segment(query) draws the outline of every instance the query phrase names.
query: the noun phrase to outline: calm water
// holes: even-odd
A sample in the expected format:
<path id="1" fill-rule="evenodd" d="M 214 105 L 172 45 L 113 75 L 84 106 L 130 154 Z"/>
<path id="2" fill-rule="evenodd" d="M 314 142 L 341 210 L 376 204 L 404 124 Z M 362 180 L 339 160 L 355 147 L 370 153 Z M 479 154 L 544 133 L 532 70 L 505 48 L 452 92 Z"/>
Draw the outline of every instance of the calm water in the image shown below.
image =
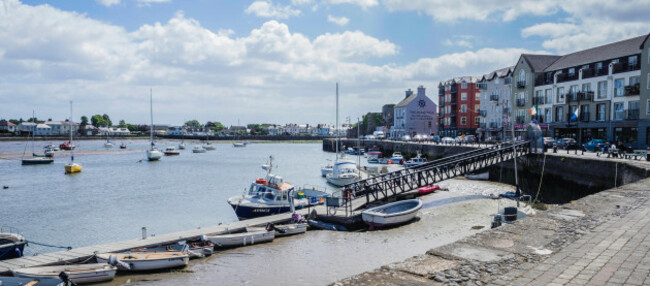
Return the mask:
<path id="1" fill-rule="evenodd" d="M 19 228 L 29 240 L 67 246 L 77 247 L 138 238 L 141 232 L 141 227 L 146 226 L 150 234 L 160 234 L 235 221 L 236 217 L 232 209 L 226 202 L 229 197 L 240 194 L 247 188 L 253 179 L 265 175 L 259 166 L 267 160 L 269 155 L 274 155 L 275 173 L 298 186 L 306 184 L 325 186 L 325 181 L 320 176 L 319 164 L 324 164 L 333 155 L 322 151 L 322 144 L 251 144 L 245 148 L 233 148 L 231 144 L 217 144 L 217 150 L 201 154 L 191 153 L 192 144 L 178 156 L 166 157 L 160 162 L 138 162 L 145 157 L 144 151 L 123 153 L 77 156 L 75 160 L 83 165 L 83 172 L 72 176 L 64 174 L 64 165 L 68 159 L 57 158 L 53 164 L 37 166 L 21 166 L 19 161 L 0 160 L 0 185 L 8 185 L 9 189 L 0 189 L 0 225 L 7 225 Z M 25 142 L 0 142 L 0 152 L 24 149 Z M 81 141 L 78 146 L 83 150 L 103 149 L 103 141 Z M 146 148 L 146 140 L 128 141 L 129 149 Z M 31 245 L 27 250 L 27 254 L 58 250 Z M 35 142 L 39 149 L 48 142 Z M 162 141 L 159 146 L 178 144 Z"/>

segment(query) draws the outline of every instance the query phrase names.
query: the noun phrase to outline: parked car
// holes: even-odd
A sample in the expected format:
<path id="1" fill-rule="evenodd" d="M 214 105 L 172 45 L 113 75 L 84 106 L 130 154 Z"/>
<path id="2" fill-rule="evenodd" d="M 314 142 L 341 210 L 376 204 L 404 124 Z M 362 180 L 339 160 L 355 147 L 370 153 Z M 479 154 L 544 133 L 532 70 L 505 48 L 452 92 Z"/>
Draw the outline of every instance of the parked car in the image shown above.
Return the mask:
<path id="1" fill-rule="evenodd" d="M 404 141 L 410 141 L 412 140 L 410 136 L 409 135 L 405 135 L 401 137 L 401 140 Z"/>
<path id="2" fill-rule="evenodd" d="M 554 143 L 556 143 L 555 139 L 551 137 L 543 137 L 543 144 L 548 148 L 552 148 Z"/>
<path id="3" fill-rule="evenodd" d="M 373 135 L 367 135 L 366 134 L 365 139 L 372 140 L 377 138 Z"/>
<path id="4" fill-rule="evenodd" d="M 450 137 L 444 137 L 441 139 L 441 143 L 447 144 L 451 144 L 456 142 L 454 138 Z"/>
<path id="5" fill-rule="evenodd" d="M 477 142 L 477 140 L 476 136 L 472 135 L 466 135 L 464 139 L 464 142 L 467 143 L 473 143 Z"/>
<path id="6" fill-rule="evenodd" d="M 440 142 L 441 138 L 440 136 L 436 135 L 432 136 L 431 135 L 431 140 L 433 140 L 435 142 Z"/>
<path id="7" fill-rule="evenodd" d="M 557 141 L 558 148 L 566 150 L 570 150 L 578 148 L 576 140 L 572 138 L 562 138 Z"/>
<path id="8" fill-rule="evenodd" d="M 601 148 L 605 146 L 605 142 L 607 142 L 603 139 L 593 139 L 584 144 L 586 150 L 591 151 L 596 151 L 597 148 L 601 147 Z"/>

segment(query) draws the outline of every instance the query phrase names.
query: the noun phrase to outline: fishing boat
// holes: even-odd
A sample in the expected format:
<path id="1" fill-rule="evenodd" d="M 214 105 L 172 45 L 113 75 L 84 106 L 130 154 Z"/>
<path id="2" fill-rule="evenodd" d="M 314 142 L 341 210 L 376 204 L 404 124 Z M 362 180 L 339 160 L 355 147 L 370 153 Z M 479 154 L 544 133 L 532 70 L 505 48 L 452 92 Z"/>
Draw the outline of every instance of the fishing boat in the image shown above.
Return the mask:
<path id="1" fill-rule="evenodd" d="M 208 151 L 216 150 L 216 146 L 210 143 L 211 142 L 207 142 L 203 145 L 203 149 L 207 150 Z"/>
<path id="2" fill-rule="evenodd" d="M 326 191 L 304 188 L 296 191 L 293 185 L 285 181 L 282 177 L 272 174 L 273 161 L 273 157 L 271 156 L 268 164 L 262 165 L 262 169 L 267 171 L 266 177 L 256 179 L 242 195 L 232 197 L 227 200 L 232 207 L 240 220 L 283 213 L 292 211 L 292 205 L 294 209 L 301 209 L 310 206 L 321 204 L 324 197 L 328 195 Z"/>
<path id="3" fill-rule="evenodd" d="M 163 153 L 156 149 L 153 137 L 154 124 L 153 123 L 153 114 L 152 93 L 152 89 L 150 89 L 150 116 L 151 120 L 150 135 L 150 149 L 146 151 L 147 159 L 150 161 L 157 161 L 161 159 L 163 155 Z"/>
<path id="4" fill-rule="evenodd" d="M 167 147 L 164 152 L 165 156 L 169 156 L 180 155 L 180 152 L 173 147 Z"/>
<path id="5" fill-rule="evenodd" d="M 334 164 L 333 167 L 332 173 L 326 176 L 327 181 L 331 184 L 339 187 L 356 182 L 360 179 L 359 171 L 356 164 L 353 160 L 344 158 L 338 158 Z"/>
<path id="6" fill-rule="evenodd" d="M 180 150 L 184 150 L 186 149 L 186 145 L 185 145 L 184 141 L 180 141 L 182 142 L 178 145 L 178 149 Z"/>
<path id="7" fill-rule="evenodd" d="M 4 227 L 0 227 L 0 260 L 22 257 L 24 252 L 24 248 L 27 243 L 23 235 L 21 235 L 17 229 L 10 227 L 2 226 Z"/>
<path id="8" fill-rule="evenodd" d="M 207 236 L 207 239 L 213 243 L 214 243 L 215 247 L 224 248 L 250 245 L 268 242 L 272 242 L 275 237 L 275 231 L 268 231 L 263 228 L 247 228 L 245 232 Z"/>
<path id="9" fill-rule="evenodd" d="M 59 145 L 59 148 L 62 150 L 74 150 L 76 146 L 70 141 L 67 141 Z"/>
<path id="10" fill-rule="evenodd" d="M 411 159 L 412 160 L 405 161 L 403 165 L 407 168 L 414 167 L 423 164 L 427 162 L 427 160 L 426 158 L 422 158 L 420 153 L 418 153 L 416 157 Z"/>
<path id="11" fill-rule="evenodd" d="M 394 164 L 401 164 L 404 160 L 403 155 L 400 153 L 402 152 L 394 152 L 389 160 L 389 163 Z"/>
<path id="12" fill-rule="evenodd" d="M 272 224 L 268 224 L 266 228 L 268 230 L 274 230 L 275 232 L 275 237 L 280 237 L 293 235 L 305 233 L 307 229 L 308 224 L 304 223 L 292 223 L 294 224 L 276 225 Z"/>
<path id="13" fill-rule="evenodd" d="M 110 260 L 112 256 L 120 262 L 116 264 L 118 270 L 125 271 L 143 271 L 160 270 L 184 267 L 189 263 L 189 254 L 179 251 L 175 252 L 145 252 L 113 253 L 96 254 L 96 258 L 99 263 L 106 263 Z"/>
<path id="14" fill-rule="evenodd" d="M 19 277 L 41 279 L 58 279 L 61 272 L 66 274 L 69 280 L 77 284 L 95 283 L 108 281 L 112 281 L 117 271 L 117 267 L 104 263 L 92 263 L 90 264 L 63 265 L 55 266 L 31 267 L 13 270 L 13 275 Z"/>
<path id="15" fill-rule="evenodd" d="M 174 252 L 183 251 L 187 245 L 190 259 L 203 258 L 212 255 L 214 248 L 214 243 L 209 242 L 206 237 L 206 241 L 195 242 L 189 244 L 184 241 L 177 243 L 178 244 L 163 246 L 134 249 L 130 252 Z"/>
<path id="16" fill-rule="evenodd" d="M 72 120 L 72 101 L 70 101 L 70 110 L 69 129 L 70 141 L 66 142 L 70 147 L 71 145 L 70 151 L 71 159 L 69 163 L 65 164 L 64 169 L 65 167 L 65 174 L 69 174 L 78 173 L 82 171 L 82 166 L 79 164 L 74 162 L 74 146 L 73 141 Z"/>
<path id="17" fill-rule="evenodd" d="M 127 147 L 126 143 L 122 142 L 120 146 L 120 149 L 126 149 Z"/>
<path id="18" fill-rule="evenodd" d="M 234 144 L 233 142 L 233 147 L 244 147 L 247 145 L 242 142 L 235 142 Z"/>
<path id="19" fill-rule="evenodd" d="M 372 228 L 375 227 L 379 227 L 403 224 L 412 220 L 423 205 L 422 201 L 418 199 L 412 199 L 410 200 L 406 200 L 394 202 L 364 210 L 362 213 L 362 220 Z"/>
<path id="20" fill-rule="evenodd" d="M 201 146 L 195 146 L 192 151 L 194 153 L 204 153 L 207 151 Z"/>

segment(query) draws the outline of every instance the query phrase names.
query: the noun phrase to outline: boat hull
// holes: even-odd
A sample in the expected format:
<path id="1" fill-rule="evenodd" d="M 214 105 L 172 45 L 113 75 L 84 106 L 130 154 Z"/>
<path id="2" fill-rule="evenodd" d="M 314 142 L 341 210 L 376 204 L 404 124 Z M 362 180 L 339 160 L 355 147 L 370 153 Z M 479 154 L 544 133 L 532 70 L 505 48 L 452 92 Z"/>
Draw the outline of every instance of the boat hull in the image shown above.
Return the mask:
<path id="1" fill-rule="evenodd" d="M 180 155 L 180 152 L 176 151 L 167 151 L 163 153 L 166 155 L 164 156 L 173 156 Z"/>
<path id="2" fill-rule="evenodd" d="M 192 152 L 195 153 L 204 153 L 207 151 L 204 149 L 193 149 Z"/>
<path id="3" fill-rule="evenodd" d="M 147 159 L 150 161 L 156 161 L 161 159 L 163 155 L 162 152 L 155 150 L 147 150 Z"/>
<path id="4" fill-rule="evenodd" d="M 72 164 L 66 164 L 65 167 L 65 173 L 67 174 L 78 173 L 82 171 L 82 166 L 78 164 L 74 163 Z"/>
<path id="5" fill-rule="evenodd" d="M 4 244 L 3 243 L 0 239 L 0 244 L 2 244 L 2 246 L 0 246 L 0 260 L 19 258 L 23 256 L 25 244 L 26 244 L 26 241 L 20 241 L 12 243 Z"/>
<path id="6" fill-rule="evenodd" d="M 250 245 L 262 243 L 269 242 L 273 241 L 275 237 L 275 231 L 259 230 L 261 231 L 256 231 L 240 233 L 219 235 L 207 236 L 207 238 L 210 242 L 214 243 L 216 247 L 224 248 Z"/>
<path id="7" fill-rule="evenodd" d="M 372 227 L 380 227 L 398 225 L 406 223 L 414 219 L 417 213 L 422 208 L 422 202 L 418 199 L 410 200 L 400 201 L 372 208 L 362 212 L 362 221 Z M 400 211 L 394 212 L 390 210 L 394 208 Z M 406 207 L 405 209 L 401 209 L 402 205 Z M 381 211 L 386 210 L 388 211 Z"/>
<path id="8" fill-rule="evenodd" d="M 305 233 L 307 229 L 307 224 L 301 223 L 296 223 L 298 224 L 281 225 L 277 225 L 273 227 L 277 230 L 275 234 L 276 237 L 280 237 L 294 235 L 298 234 Z"/>
<path id="9" fill-rule="evenodd" d="M 205 150 L 209 151 L 216 150 L 216 147 L 211 145 L 207 145 L 203 147 Z"/>
<path id="10" fill-rule="evenodd" d="M 237 216 L 240 220 L 244 220 L 249 219 L 266 216 L 284 213 L 290 212 L 290 206 L 251 206 L 239 205 L 228 202 L 234 210 Z M 296 209 L 301 209 L 301 206 L 296 206 Z"/>
<path id="11" fill-rule="evenodd" d="M 357 177 L 344 177 L 334 178 L 331 176 L 327 176 L 327 182 L 331 184 L 340 187 L 353 183 L 359 180 L 359 178 Z"/>
<path id="12" fill-rule="evenodd" d="M 41 279 L 57 279 L 60 272 L 65 272 L 73 283 L 81 284 L 102 282 L 114 280 L 113 279 L 117 271 L 117 267 L 102 263 L 99 265 L 85 264 L 61 266 L 50 266 L 30 268 L 26 268 L 13 271 L 13 275 L 19 277 Z"/>
<path id="13" fill-rule="evenodd" d="M 148 271 L 168 269 L 184 267 L 188 264 L 189 260 L 189 255 L 180 255 L 172 257 L 164 257 L 157 259 L 124 259 L 123 257 L 129 254 L 116 254 L 106 253 L 96 255 L 97 261 L 100 263 L 107 263 L 110 255 L 121 255 L 117 258 L 121 261 L 129 265 L 130 268 L 125 268 L 118 264 L 118 270 L 125 271 Z"/>
<path id="14" fill-rule="evenodd" d="M 44 157 L 36 157 L 38 158 L 24 159 L 22 161 L 22 165 L 32 165 L 49 164 L 53 162 L 53 159 L 49 159 Z"/>

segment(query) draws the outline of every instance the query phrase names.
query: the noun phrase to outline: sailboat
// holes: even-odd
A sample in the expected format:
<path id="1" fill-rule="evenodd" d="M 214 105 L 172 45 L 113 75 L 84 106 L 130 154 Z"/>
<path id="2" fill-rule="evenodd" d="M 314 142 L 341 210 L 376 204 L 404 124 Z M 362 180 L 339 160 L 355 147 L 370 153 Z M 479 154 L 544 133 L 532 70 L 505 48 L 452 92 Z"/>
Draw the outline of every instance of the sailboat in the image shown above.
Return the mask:
<path id="1" fill-rule="evenodd" d="M 335 131 L 337 132 L 336 153 L 336 159 L 333 165 L 331 174 L 326 174 L 326 178 L 329 183 L 339 187 L 358 181 L 360 177 L 357 165 L 353 160 L 347 159 L 339 156 L 339 151 L 340 137 L 338 131 L 338 121 L 339 117 L 338 98 L 339 98 L 338 91 L 338 82 L 336 85 L 336 127 Z M 323 172 L 323 169 L 320 170 Z"/>
<path id="2" fill-rule="evenodd" d="M 178 148 L 180 150 L 185 150 L 186 148 L 186 144 L 185 146 L 184 140 L 182 140 L 179 145 Z"/>
<path id="3" fill-rule="evenodd" d="M 74 162 L 74 148 L 70 149 L 71 158 L 70 162 L 65 165 L 65 172 L 66 174 L 70 174 L 77 173 L 82 171 L 82 166 L 79 164 Z M 74 147 L 73 143 L 72 118 L 72 101 L 70 101 L 70 120 L 69 118 L 70 139 L 69 144 Z"/>
<path id="4" fill-rule="evenodd" d="M 149 150 L 146 151 L 147 159 L 150 161 L 156 161 L 161 159 L 163 155 L 163 153 L 156 149 L 155 144 L 153 140 L 153 131 L 154 127 L 153 120 L 152 89 L 151 88 L 150 93 L 150 114 L 151 118 L 150 137 L 150 142 L 151 146 Z"/>
<path id="5" fill-rule="evenodd" d="M 107 127 L 106 136 L 107 134 L 106 142 L 104 143 L 104 147 L 107 148 L 112 148 L 114 146 L 113 142 L 111 142 L 108 135 L 109 133 L 110 127 Z"/>
<path id="6" fill-rule="evenodd" d="M 38 126 L 38 123 L 34 122 L 35 124 L 31 132 L 32 134 L 32 157 L 30 158 L 24 158 L 26 152 L 27 146 L 26 144 L 24 152 L 23 154 L 22 165 L 29 165 L 44 164 L 48 164 L 53 162 L 53 159 L 46 158 L 45 155 L 37 155 L 34 150 L 34 144 L 36 127 Z M 33 114 L 32 118 L 35 118 L 34 113 Z"/>
<path id="7" fill-rule="evenodd" d="M 211 144 L 208 140 L 209 140 L 209 136 L 206 131 L 206 142 L 203 146 L 203 150 L 204 149 L 208 151 L 216 150 L 216 146 Z"/>

